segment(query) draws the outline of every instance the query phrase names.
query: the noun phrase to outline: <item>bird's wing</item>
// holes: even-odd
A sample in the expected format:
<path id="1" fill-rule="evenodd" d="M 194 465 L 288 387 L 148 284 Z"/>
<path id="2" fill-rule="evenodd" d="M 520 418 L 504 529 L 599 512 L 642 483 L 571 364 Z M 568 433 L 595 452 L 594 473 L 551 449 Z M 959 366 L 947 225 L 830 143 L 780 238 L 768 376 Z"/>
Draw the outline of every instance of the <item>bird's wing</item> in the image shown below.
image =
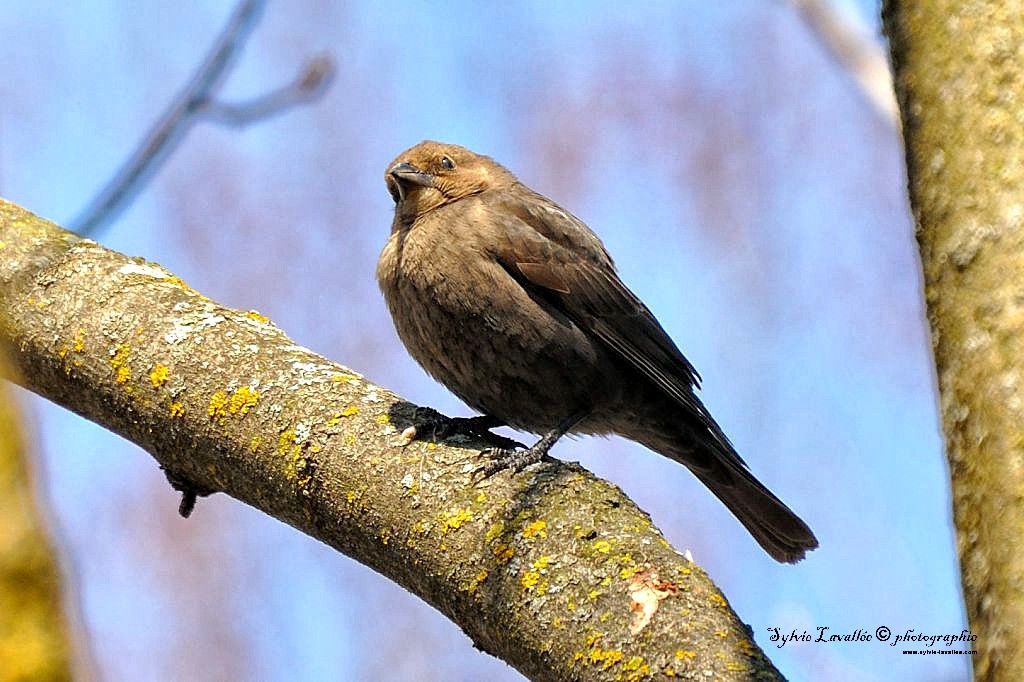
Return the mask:
<path id="1" fill-rule="evenodd" d="M 727 453 L 736 453 L 726 436 L 694 393 L 701 378 L 645 305 L 618 277 L 612 260 L 595 234 L 581 221 L 546 198 L 520 185 L 514 193 L 504 192 L 486 199 L 491 219 L 502 226 L 501 240 L 492 246 L 499 261 L 523 286 L 540 294 L 581 329 L 599 340 L 659 387 L 705 426 Z"/>

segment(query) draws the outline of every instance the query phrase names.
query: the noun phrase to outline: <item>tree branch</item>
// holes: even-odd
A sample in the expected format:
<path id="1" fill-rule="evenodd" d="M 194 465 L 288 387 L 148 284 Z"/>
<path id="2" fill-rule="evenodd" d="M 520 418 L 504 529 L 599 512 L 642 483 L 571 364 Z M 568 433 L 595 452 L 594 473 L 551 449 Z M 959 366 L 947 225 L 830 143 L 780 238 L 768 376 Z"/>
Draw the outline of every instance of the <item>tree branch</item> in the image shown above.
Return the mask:
<path id="1" fill-rule="evenodd" d="M 128 205 L 146 181 L 173 150 L 199 116 L 228 125 L 241 126 L 269 117 L 287 108 L 314 98 L 325 90 L 334 74 L 334 60 L 329 54 L 322 54 L 310 59 L 294 82 L 244 104 L 228 104 L 215 100 L 216 93 L 259 19 L 266 0 L 241 0 L 208 55 L 185 88 L 175 99 L 125 163 L 72 224 L 72 230 L 82 236 L 94 235 Z"/>
<path id="2" fill-rule="evenodd" d="M 1018 94 L 1024 89 L 1024 73 L 1021 68 L 1024 40 L 1024 17 L 1018 4 L 970 0 L 937 0 L 933 2 L 887 2 L 882 14 L 892 51 L 904 129 L 909 188 L 923 270 L 924 289 L 936 363 L 945 443 L 952 482 L 953 506 L 966 608 L 979 655 L 973 657 L 975 680 L 1024 680 L 1024 521 L 1022 449 L 1024 442 L 1024 315 L 1021 293 L 1024 271 L 1021 189 L 1024 185 L 1024 107 Z"/>
<path id="3" fill-rule="evenodd" d="M 296 345 L 260 314 L 228 309 L 210 301 L 155 264 L 107 250 L 0 200 L 0 301 L 10 322 L 2 335 L 9 338 L 22 385 L 126 437 L 152 454 L 170 474 L 201 489 L 222 491 L 296 527 L 398 582 L 460 625 L 478 648 L 500 657 L 532 679 L 645 679 L 662 673 L 695 679 L 781 679 L 705 572 L 673 549 L 649 520 L 619 489 L 571 463 L 547 462 L 512 478 L 506 473 L 475 487 L 470 481 L 481 442 L 409 443 L 403 436 L 415 407 L 355 373 Z"/>
<path id="4" fill-rule="evenodd" d="M 899 130 L 899 112 L 894 93 L 891 73 L 886 57 L 884 47 L 848 19 L 828 0 L 788 0 L 798 10 L 806 25 L 816 36 L 836 61 L 853 79 L 865 99 L 882 119 L 894 128 Z"/>

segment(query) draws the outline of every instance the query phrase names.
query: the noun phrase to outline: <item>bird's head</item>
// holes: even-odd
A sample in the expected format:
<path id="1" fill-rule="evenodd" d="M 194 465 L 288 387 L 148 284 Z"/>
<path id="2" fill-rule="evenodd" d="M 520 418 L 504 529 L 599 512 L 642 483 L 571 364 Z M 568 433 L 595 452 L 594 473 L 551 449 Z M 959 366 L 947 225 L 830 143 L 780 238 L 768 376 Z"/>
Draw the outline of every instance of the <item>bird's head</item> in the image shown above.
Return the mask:
<path id="1" fill-rule="evenodd" d="M 510 185 L 515 182 L 515 177 L 491 158 L 477 154 L 461 146 L 430 141 L 424 141 L 401 153 L 388 167 L 385 176 L 386 185 L 396 204 L 396 214 L 406 221 L 410 222 L 436 208 L 484 191 Z"/>

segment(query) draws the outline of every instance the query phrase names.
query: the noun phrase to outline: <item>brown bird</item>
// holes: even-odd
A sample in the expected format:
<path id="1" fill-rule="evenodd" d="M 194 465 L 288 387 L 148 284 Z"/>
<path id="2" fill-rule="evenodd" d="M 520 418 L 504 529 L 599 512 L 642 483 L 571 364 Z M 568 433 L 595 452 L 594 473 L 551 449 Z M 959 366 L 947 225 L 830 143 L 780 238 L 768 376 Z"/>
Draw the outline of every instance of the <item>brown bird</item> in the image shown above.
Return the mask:
<path id="1" fill-rule="evenodd" d="M 637 296 L 619 278 L 612 260 L 597 236 L 577 217 L 524 185 L 496 161 L 460 146 L 425 141 L 403 152 L 387 167 L 385 182 L 396 204 L 391 233 L 378 262 L 377 277 L 400 338 L 414 359 L 432 376 L 485 416 L 454 421 L 477 435 L 502 424 L 543 436 L 531 448 L 491 448 L 492 461 L 481 470 L 485 477 L 508 467 L 516 471 L 543 458 L 554 443 L 566 433 L 622 435 L 684 465 L 730 509 L 764 549 L 779 562 L 796 562 L 819 544 L 809 527 L 752 475 L 696 393 L 700 376 Z"/>

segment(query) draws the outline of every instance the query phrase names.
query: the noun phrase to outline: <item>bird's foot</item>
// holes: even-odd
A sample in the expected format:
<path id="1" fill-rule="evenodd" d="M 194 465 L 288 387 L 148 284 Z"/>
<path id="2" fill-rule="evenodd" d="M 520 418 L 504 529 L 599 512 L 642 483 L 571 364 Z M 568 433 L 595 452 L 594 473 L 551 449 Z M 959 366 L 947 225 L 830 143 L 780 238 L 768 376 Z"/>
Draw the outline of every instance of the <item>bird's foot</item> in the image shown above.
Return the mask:
<path id="1" fill-rule="evenodd" d="M 464 435 L 477 438 L 495 446 L 495 449 L 505 449 L 512 451 L 526 446 L 513 439 L 491 432 L 490 429 L 505 425 L 502 421 L 488 415 L 472 417 L 449 417 L 430 407 L 417 407 L 413 416 L 416 438 L 440 442 L 454 435 Z"/>
<path id="2" fill-rule="evenodd" d="M 570 416 L 556 427 L 548 432 L 532 446 L 527 448 L 520 445 L 523 449 L 515 449 L 500 447 L 484 450 L 481 454 L 488 456 L 490 461 L 476 470 L 472 477 L 474 482 L 478 483 L 505 469 L 511 469 L 513 474 L 518 473 L 528 466 L 538 462 L 545 458 L 552 447 L 566 432 L 581 421 L 586 414 L 579 413 Z"/>
<path id="3" fill-rule="evenodd" d="M 545 446 L 543 440 L 531 447 L 522 449 L 500 448 L 489 448 L 480 453 L 489 458 L 488 462 L 477 469 L 473 475 L 474 482 L 479 483 L 502 471 L 509 469 L 514 474 L 518 473 L 527 467 L 542 460 L 547 454 L 551 446 Z"/>

